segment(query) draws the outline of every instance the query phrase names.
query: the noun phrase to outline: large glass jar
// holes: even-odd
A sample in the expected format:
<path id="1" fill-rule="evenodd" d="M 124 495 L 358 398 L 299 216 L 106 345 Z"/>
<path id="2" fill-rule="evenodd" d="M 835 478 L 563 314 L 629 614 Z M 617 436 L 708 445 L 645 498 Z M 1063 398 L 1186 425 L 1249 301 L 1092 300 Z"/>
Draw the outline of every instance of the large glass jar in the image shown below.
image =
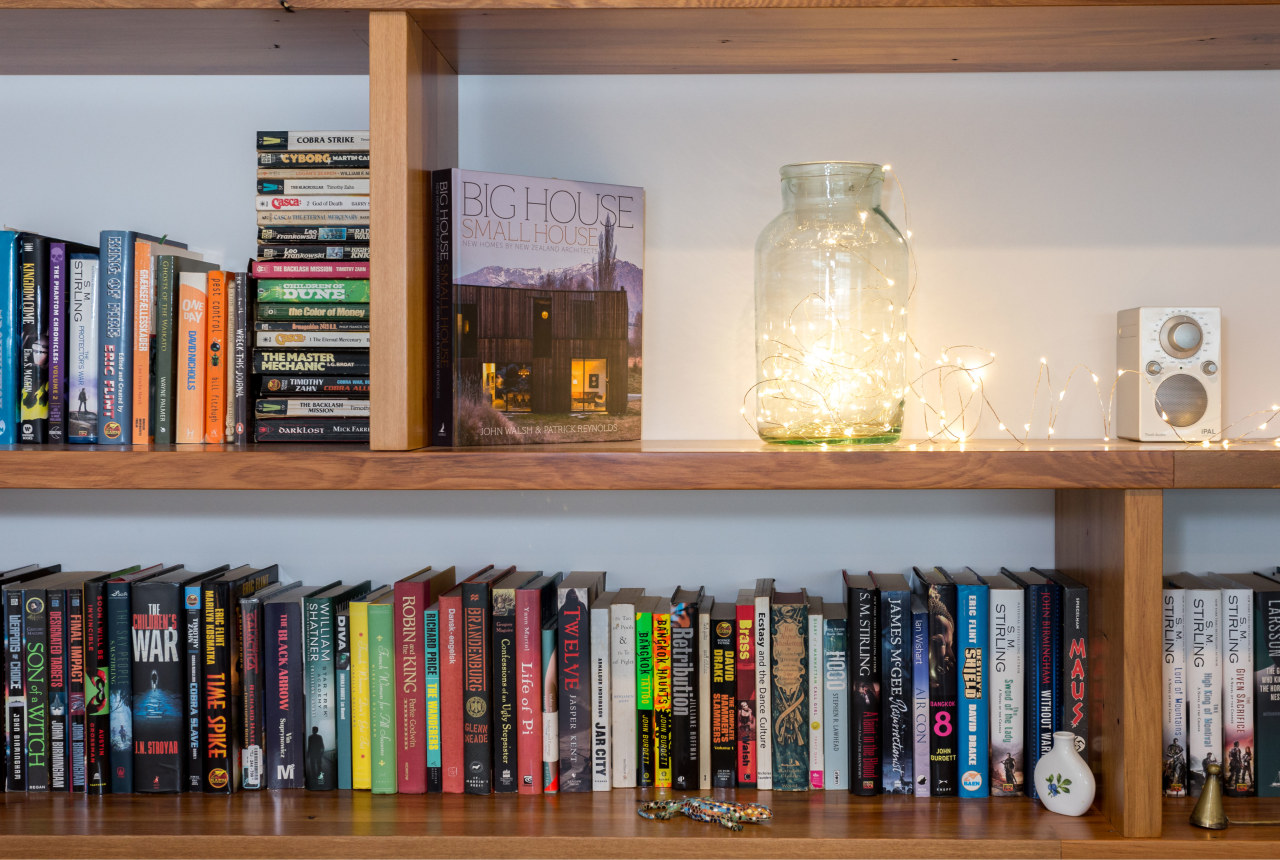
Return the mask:
<path id="1" fill-rule="evenodd" d="M 908 285 L 908 249 L 904 238 L 880 207 L 884 170 L 879 164 L 844 162 L 790 164 L 781 168 L 783 211 L 765 227 L 756 244 L 755 273 L 757 370 L 753 409 L 756 432 L 767 442 L 806 444 L 895 442 L 900 438 L 906 387 L 905 364 Z"/>

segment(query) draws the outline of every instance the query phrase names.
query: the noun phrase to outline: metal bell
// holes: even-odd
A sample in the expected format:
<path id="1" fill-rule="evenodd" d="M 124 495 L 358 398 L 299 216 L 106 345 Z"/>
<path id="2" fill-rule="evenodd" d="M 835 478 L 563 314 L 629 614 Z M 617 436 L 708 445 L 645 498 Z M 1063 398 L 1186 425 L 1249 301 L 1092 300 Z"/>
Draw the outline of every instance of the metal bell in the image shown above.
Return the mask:
<path id="1" fill-rule="evenodd" d="M 1190 816 L 1190 823 L 1195 826 L 1207 829 L 1222 830 L 1227 828 L 1228 822 L 1223 804 L 1223 788 L 1221 778 L 1221 766 L 1216 763 L 1211 763 L 1206 766 L 1206 780 L 1201 794 Z"/>

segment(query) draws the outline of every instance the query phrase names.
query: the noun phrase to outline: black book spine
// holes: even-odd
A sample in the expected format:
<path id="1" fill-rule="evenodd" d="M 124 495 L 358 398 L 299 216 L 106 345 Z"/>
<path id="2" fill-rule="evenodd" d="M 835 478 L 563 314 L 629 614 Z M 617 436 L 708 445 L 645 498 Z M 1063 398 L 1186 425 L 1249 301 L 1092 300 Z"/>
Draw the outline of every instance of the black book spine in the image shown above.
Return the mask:
<path id="1" fill-rule="evenodd" d="M 25 747 L 26 705 L 24 678 L 23 628 L 24 624 L 23 594 L 21 589 L 16 587 L 4 590 L 3 596 L 6 684 L 6 732 L 8 741 L 6 761 L 6 786 L 9 791 L 24 791 L 26 787 L 26 766 Z"/>
<path id="2" fill-rule="evenodd" d="M 305 784 L 303 754 L 304 721 L 303 716 L 301 607 L 297 601 L 267 603 L 263 608 L 266 755 L 267 789 L 303 788 Z"/>
<path id="3" fill-rule="evenodd" d="M 46 591 L 39 589 L 31 589 L 23 591 L 24 617 L 23 642 L 26 697 L 26 720 L 25 743 L 26 769 L 26 791 L 48 791 L 50 787 L 49 722 L 49 645 Z"/>
<path id="4" fill-rule="evenodd" d="M 200 743 L 203 752 L 201 789 L 208 793 L 226 794 L 233 792 L 231 741 L 233 726 L 231 696 L 231 653 L 229 633 L 230 585 L 224 582 L 213 582 L 203 589 L 201 604 L 204 652 L 201 669 L 201 693 L 202 727 Z"/>
<path id="5" fill-rule="evenodd" d="M 953 583 L 929 584 L 926 597 L 929 611 L 930 661 L 930 794 L 935 797 L 958 796 L 958 680 L 956 606 L 956 590 Z"/>
<path id="6" fill-rule="evenodd" d="M 1075 748 L 1083 755 L 1088 747 L 1088 683 L 1089 673 L 1088 650 L 1088 591 L 1083 585 L 1062 585 L 1061 693 L 1061 714 L 1059 730 L 1073 732 L 1076 736 Z"/>
<path id="7" fill-rule="evenodd" d="M 186 716 L 185 730 L 184 791 L 199 792 L 203 787 L 203 747 L 201 742 L 203 721 L 202 692 L 203 617 L 202 606 L 204 590 L 200 585 L 186 586 L 183 613 L 184 649 L 185 712 Z"/>
<path id="8" fill-rule="evenodd" d="M 866 796 L 879 794 L 882 788 L 880 667 L 879 592 L 873 588 L 849 587 L 847 603 L 851 630 L 849 658 L 854 689 L 851 702 L 850 793 Z"/>
<path id="9" fill-rule="evenodd" d="M 453 304 L 453 194 L 451 169 L 440 169 L 433 172 L 431 199 L 435 266 L 431 285 L 432 307 L 431 322 L 432 354 L 431 407 L 430 411 L 431 445 L 452 446 L 454 442 L 454 346 L 455 328 Z"/>
<path id="10" fill-rule="evenodd" d="M 1280 740 L 1280 592 L 1258 590 L 1254 591 L 1254 617 L 1253 621 L 1254 643 L 1253 665 L 1255 672 L 1255 718 L 1254 735 L 1257 740 L 1254 771 L 1258 797 L 1280 797 Z"/>
<path id="11" fill-rule="evenodd" d="M 85 646 L 84 651 L 85 702 L 85 774 L 86 794 L 101 795 L 111 791 L 110 767 L 109 660 L 107 648 L 105 616 L 106 610 L 106 584 L 102 582 L 88 582 L 84 588 Z"/>
<path id="12" fill-rule="evenodd" d="M 242 787 L 247 790 L 260 790 L 265 788 L 264 769 L 265 727 L 264 717 L 265 695 L 264 659 L 266 655 L 262 632 L 263 615 L 261 602 L 253 596 L 241 599 L 241 645 L 244 657 L 243 696 L 244 703 L 242 729 Z"/>
<path id="13" fill-rule="evenodd" d="M 84 591 L 80 588 L 72 588 L 67 590 L 67 671 L 68 703 L 67 707 L 69 767 L 70 779 L 69 790 L 76 793 L 84 793 L 86 789 L 85 740 L 86 734 L 85 679 L 85 636 Z"/>
<path id="14" fill-rule="evenodd" d="M 325 168 L 368 169 L 370 165 L 370 156 L 368 152 L 284 151 L 258 151 L 258 167 L 263 168 L 275 167 L 284 168 Z"/>
<path id="15" fill-rule="evenodd" d="M 1026 588 L 1027 610 L 1026 717 L 1025 744 L 1027 773 L 1033 773 L 1040 758 L 1052 751 L 1053 733 L 1060 717 L 1057 693 L 1061 674 L 1060 661 L 1061 605 L 1060 589 L 1056 585 L 1033 583 Z M 1028 797 L 1037 797 L 1034 779 L 1026 779 Z"/>
<path id="16" fill-rule="evenodd" d="M 67 655 L 67 631 L 66 590 L 48 591 L 47 606 L 48 649 L 49 761 L 49 786 L 51 791 L 64 792 L 69 790 L 69 769 L 70 757 L 68 724 Z"/>
<path id="17" fill-rule="evenodd" d="M 185 669 L 181 640 L 182 588 L 178 583 L 144 583 L 133 586 L 131 595 L 133 674 L 134 791 L 141 793 L 175 793 L 183 790 Z"/>
<path id="18" fill-rule="evenodd" d="M 19 239 L 19 279 L 21 302 L 21 352 L 20 357 L 21 395 L 19 417 L 19 442 L 40 444 L 48 441 L 47 432 L 49 384 L 48 341 L 48 239 L 24 232 Z"/>
<path id="19" fill-rule="evenodd" d="M 462 597 L 464 666 L 463 671 L 463 693 L 464 789 L 467 794 L 489 795 L 492 789 L 493 775 L 493 733 L 490 638 L 490 590 L 487 582 L 481 583 L 469 582 L 463 584 Z"/>
<path id="20" fill-rule="evenodd" d="M 557 596 L 558 608 L 559 649 L 557 672 L 558 698 L 560 792 L 589 792 L 593 789 L 590 765 L 590 699 L 588 678 L 590 643 L 588 592 L 585 588 L 561 588 Z"/>
<path id="21" fill-rule="evenodd" d="M 713 621 L 711 651 L 712 665 L 711 691 L 712 695 L 711 760 L 712 788 L 734 788 L 736 784 L 736 698 L 737 690 L 734 622 L 729 620 Z"/>
<path id="22" fill-rule="evenodd" d="M 295 350 L 255 349 L 253 353 L 252 366 L 254 373 L 265 374 L 332 375 L 368 375 L 370 370 L 370 359 L 368 351 L 345 350 L 301 349 Z"/>
<path id="23" fill-rule="evenodd" d="M 110 731 L 110 776 L 112 793 L 127 794 L 133 792 L 132 665 L 131 585 L 127 582 L 108 582 L 106 598 L 106 624 L 109 667 Z"/>
<path id="24" fill-rule="evenodd" d="M 516 711 L 518 678 L 517 673 L 514 605 L 501 610 L 495 605 L 492 621 L 493 639 L 492 652 L 493 674 L 493 726 L 494 792 L 509 793 L 518 791 L 518 765 Z"/>
<path id="25" fill-rule="evenodd" d="M 672 731 L 672 788 L 678 790 L 697 790 L 699 786 L 699 751 L 698 678 L 696 625 L 697 609 L 693 602 L 674 605 L 671 615 Z"/>
<path id="26" fill-rule="evenodd" d="M 882 590 L 880 611 L 881 653 L 882 748 L 883 752 L 882 784 L 886 791 L 897 793 L 913 793 L 913 740 L 911 638 L 911 595 L 910 591 Z"/>

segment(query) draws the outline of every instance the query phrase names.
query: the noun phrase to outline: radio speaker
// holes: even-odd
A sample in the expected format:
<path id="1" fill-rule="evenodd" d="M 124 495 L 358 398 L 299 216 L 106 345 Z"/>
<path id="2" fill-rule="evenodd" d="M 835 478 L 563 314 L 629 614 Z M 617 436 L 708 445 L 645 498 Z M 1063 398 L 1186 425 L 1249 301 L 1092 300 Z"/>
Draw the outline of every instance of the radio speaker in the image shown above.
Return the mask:
<path id="1" fill-rule="evenodd" d="M 1118 312 L 1117 364 L 1121 374 L 1116 386 L 1117 436 L 1138 441 L 1199 441 L 1217 436 L 1221 429 L 1221 317 L 1219 308 L 1158 308 L 1142 307 Z"/>

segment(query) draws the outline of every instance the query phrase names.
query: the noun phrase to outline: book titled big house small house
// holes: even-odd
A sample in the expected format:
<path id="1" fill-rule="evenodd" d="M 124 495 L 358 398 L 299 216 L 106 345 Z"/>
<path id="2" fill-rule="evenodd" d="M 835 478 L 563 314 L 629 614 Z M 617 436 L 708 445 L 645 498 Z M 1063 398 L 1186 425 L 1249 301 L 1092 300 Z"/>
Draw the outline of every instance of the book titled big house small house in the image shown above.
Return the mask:
<path id="1" fill-rule="evenodd" d="M 431 444 L 456 446 L 639 440 L 641 425 L 644 193 L 642 188 L 446 169 L 433 173 L 431 208 L 435 257 L 432 304 Z"/>

